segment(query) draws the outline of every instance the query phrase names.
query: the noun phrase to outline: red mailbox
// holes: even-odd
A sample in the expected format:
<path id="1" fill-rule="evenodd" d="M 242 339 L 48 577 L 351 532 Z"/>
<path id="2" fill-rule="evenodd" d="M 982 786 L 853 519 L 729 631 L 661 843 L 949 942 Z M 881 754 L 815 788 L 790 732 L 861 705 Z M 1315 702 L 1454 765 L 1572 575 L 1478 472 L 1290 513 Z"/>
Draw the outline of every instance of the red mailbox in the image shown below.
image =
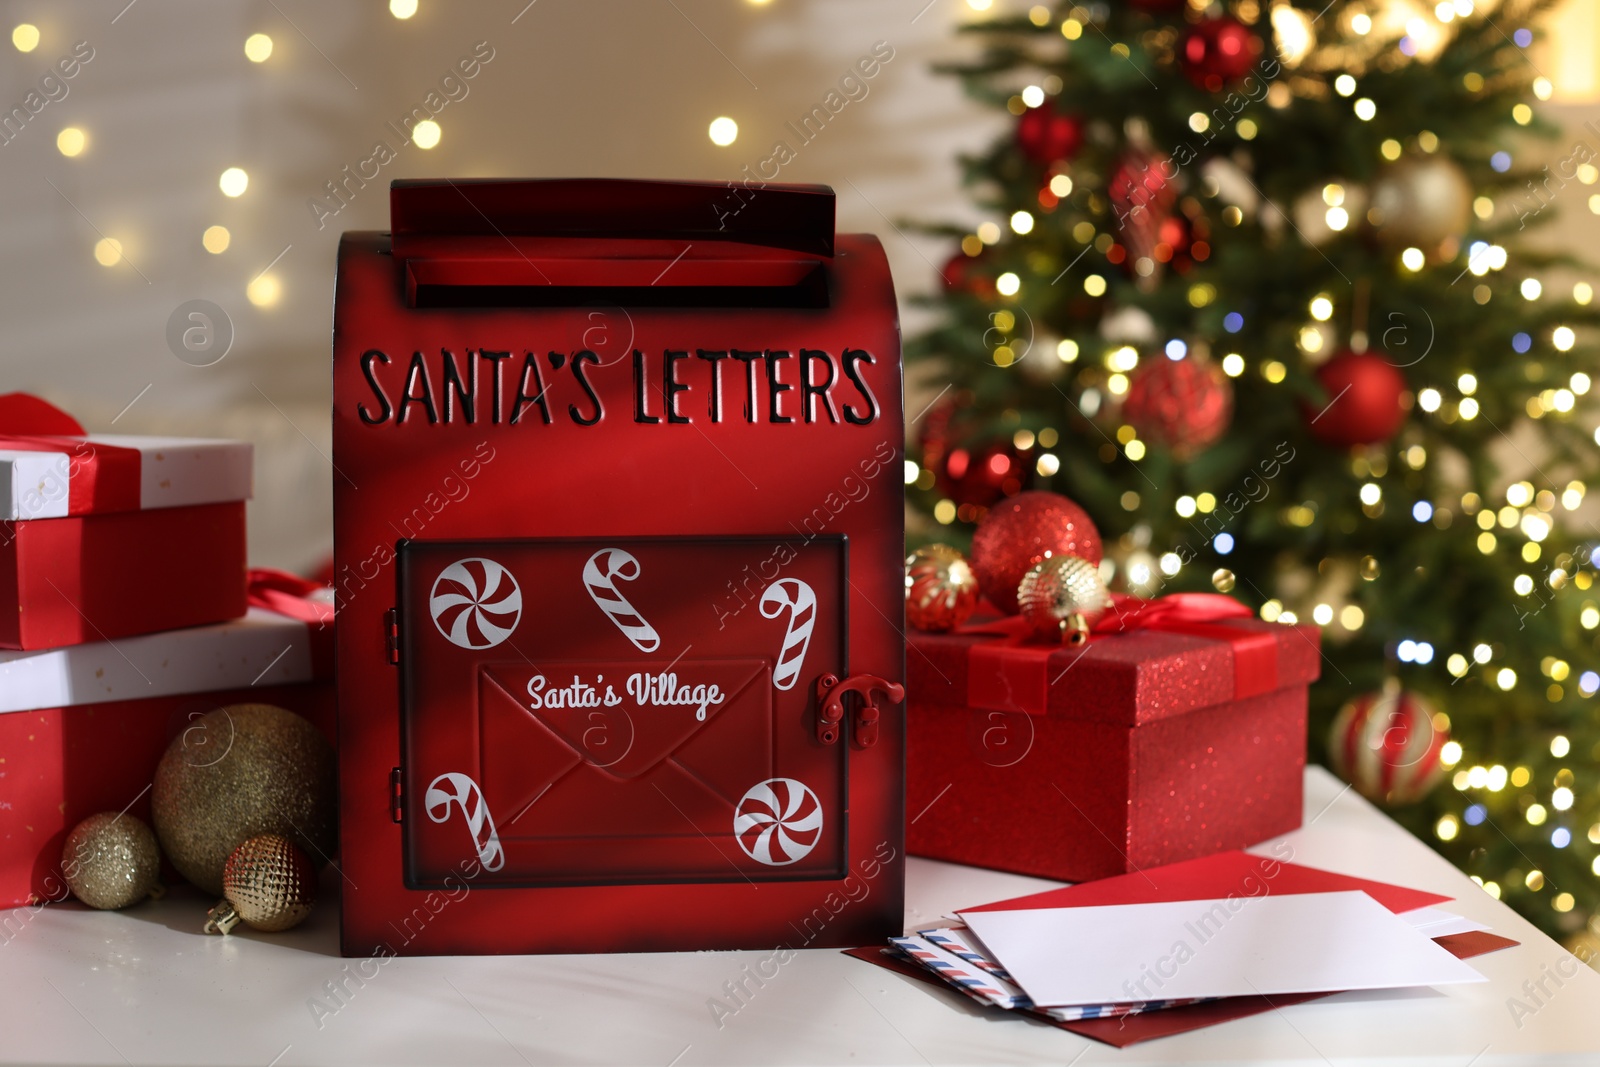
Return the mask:
<path id="1" fill-rule="evenodd" d="M 390 233 L 347 233 L 340 246 L 334 329 L 334 429 L 343 951 L 346 955 L 814 947 L 860 944 L 900 930 L 903 910 L 904 732 L 902 389 L 896 305 L 885 257 L 875 237 L 834 234 L 834 193 L 825 187 L 581 180 L 395 182 Z"/>

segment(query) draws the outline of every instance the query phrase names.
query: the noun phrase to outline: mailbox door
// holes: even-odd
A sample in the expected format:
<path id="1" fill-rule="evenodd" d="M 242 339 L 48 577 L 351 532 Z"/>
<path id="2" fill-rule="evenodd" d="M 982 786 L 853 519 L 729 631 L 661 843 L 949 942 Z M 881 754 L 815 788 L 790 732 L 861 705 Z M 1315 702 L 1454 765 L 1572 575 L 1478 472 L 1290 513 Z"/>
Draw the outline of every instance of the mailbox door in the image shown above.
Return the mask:
<path id="1" fill-rule="evenodd" d="M 674 538 L 405 542 L 399 552 L 402 790 L 405 878 L 411 888 L 443 887 L 469 851 L 483 863 L 480 888 L 680 882 L 755 882 L 842 878 L 846 862 L 849 742 L 819 740 L 814 693 L 818 677 L 847 675 L 847 541 L 829 536 L 791 550 L 781 538 Z M 745 594 L 730 611 L 729 587 Z"/>

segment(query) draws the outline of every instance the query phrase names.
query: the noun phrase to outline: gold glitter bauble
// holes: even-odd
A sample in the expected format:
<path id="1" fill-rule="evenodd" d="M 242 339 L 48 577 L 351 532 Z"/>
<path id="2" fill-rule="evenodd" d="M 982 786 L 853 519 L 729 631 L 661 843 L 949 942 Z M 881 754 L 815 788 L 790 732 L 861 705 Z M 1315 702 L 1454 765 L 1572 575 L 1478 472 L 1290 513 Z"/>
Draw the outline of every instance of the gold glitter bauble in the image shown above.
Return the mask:
<path id="1" fill-rule="evenodd" d="M 1080 643 L 1087 639 L 1090 627 L 1112 604 L 1110 595 L 1096 565 L 1074 555 L 1058 555 L 1041 561 L 1028 570 L 1019 584 L 1017 597 L 1022 616 L 1041 634 L 1058 637 L 1069 643 Z"/>
<path id="2" fill-rule="evenodd" d="M 255 836 L 243 842 L 228 855 L 223 876 L 223 901 L 210 910 L 204 929 L 209 933 L 229 933 L 240 920 L 255 929 L 267 932 L 279 932 L 296 926 L 309 915 L 316 898 L 316 872 L 314 866 L 302 851 L 283 835 L 269 833 Z"/>
<path id="3" fill-rule="evenodd" d="M 336 811 L 335 757 L 332 747 L 315 727 L 299 716 L 272 705 L 246 704 L 221 708 L 198 719 L 172 741 L 156 769 L 152 798 L 153 823 L 167 857 L 187 880 L 213 895 L 222 893 L 225 861 L 236 846 L 257 834 L 276 833 L 288 837 L 320 862 L 331 856 L 335 846 Z"/>
<path id="4" fill-rule="evenodd" d="M 132 815 L 115 812 L 104 812 L 90 816 L 78 823 L 66 838 L 62 855 L 62 872 L 74 895 L 84 904 L 97 909 L 119 909 L 141 901 L 159 890 L 159 852 L 155 836 L 145 823 Z"/>
<path id="5" fill-rule="evenodd" d="M 906 611 L 908 623 L 916 629 L 928 632 L 945 632 L 957 627 L 974 613 L 979 594 L 976 576 L 964 556 L 950 545 L 933 544 L 917 548 L 906 560 Z"/>

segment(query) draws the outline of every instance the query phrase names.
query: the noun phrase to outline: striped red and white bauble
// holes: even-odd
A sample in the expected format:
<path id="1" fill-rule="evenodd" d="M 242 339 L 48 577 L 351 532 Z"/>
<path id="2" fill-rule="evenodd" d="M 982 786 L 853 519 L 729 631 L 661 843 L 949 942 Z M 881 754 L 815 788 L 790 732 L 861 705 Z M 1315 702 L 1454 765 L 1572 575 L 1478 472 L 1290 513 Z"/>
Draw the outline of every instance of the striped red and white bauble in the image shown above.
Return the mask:
<path id="1" fill-rule="evenodd" d="M 805 857 L 820 840 L 825 816 L 819 799 L 806 785 L 792 778 L 772 778 L 751 787 L 741 799 L 735 811 L 734 832 L 743 850 L 752 858 L 763 864 L 774 866 L 788 865 Z"/>
<path id="2" fill-rule="evenodd" d="M 510 636 L 519 621 L 522 604 L 520 589 L 512 574 L 498 562 L 484 558 L 466 558 L 451 564 L 440 573 L 430 592 L 430 613 L 440 633 L 455 646 L 471 649 L 484 649 L 496 646 Z"/>
<path id="3" fill-rule="evenodd" d="M 1389 805 L 1411 804 L 1425 797 L 1445 774 L 1440 753 L 1449 739 L 1448 720 L 1417 694 L 1396 688 L 1354 697 L 1341 708 L 1332 725 L 1328 741 L 1329 757 L 1335 771 L 1365 797 Z"/>

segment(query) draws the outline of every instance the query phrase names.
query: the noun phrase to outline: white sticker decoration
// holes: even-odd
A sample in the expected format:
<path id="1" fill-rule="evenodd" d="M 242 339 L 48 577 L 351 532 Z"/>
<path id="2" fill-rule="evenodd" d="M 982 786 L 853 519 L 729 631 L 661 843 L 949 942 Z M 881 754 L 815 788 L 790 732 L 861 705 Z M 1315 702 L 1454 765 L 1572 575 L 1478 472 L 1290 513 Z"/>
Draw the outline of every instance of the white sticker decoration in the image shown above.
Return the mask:
<path id="1" fill-rule="evenodd" d="M 733 829 L 740 846 L 753 859 L 769 866 L 784 866 L 798 861 L 811 852 L 821 838 L 824 816 L 820 800 L 806 785 L 792 778 L 772 778 L 751 787 L 744 795 L 736 808 Z"/>
<path id="2" fill-rule="evenodd" d="M 522 603 L 520 588 L 509 570 L 493 560 L 475 557 L 460 560 L 444 568 L 433 585 L 430 596 L 430 613 L 440 633 L 455 646 L 470 649 L 486 649 L 498 645 L 513 633 L 520 618 Z"/>
<path id="3" fill-rule="evenodd" d="M 453 805 L 461 811 L 473 840 L 479 862 L 488 872 L 498 871 L 504 864 L 505 857 L 490 810 L 481 789 L 471 777 L 463 773 L 449 772 L 438 776 L 431 782 L 425 794 L 424 803 L 429 818 L 436 823 L 448 822 Z"/>
<path id="4" fill-rule="evenodd" d="M 774 619 L 788 612 L 787 628 L 774 671 L 773 680 L 776 687 L 781 690 L 791 689 L 799 678 L 811 637 L 816 615 L 816 597 L 810 585 L 800 579 L 786 578 L 774 582 L 763 592 L 760 602 L 761 615 L 769 619 Z"/>
<path id="5" fill-rule="evenodd" d="M 638 559 L 627 551 L 616 548 L 607 548 L 594 553 L 585 564 L 583 578 L 586 589 L 596 604 L 635 647 L 644 652 L 654 652 L 660 645 L 660 638 L 655 630 L 632 605 L 617 587 L 617 580 L 632 581 L 639 577 L 641 569 Z"/>

